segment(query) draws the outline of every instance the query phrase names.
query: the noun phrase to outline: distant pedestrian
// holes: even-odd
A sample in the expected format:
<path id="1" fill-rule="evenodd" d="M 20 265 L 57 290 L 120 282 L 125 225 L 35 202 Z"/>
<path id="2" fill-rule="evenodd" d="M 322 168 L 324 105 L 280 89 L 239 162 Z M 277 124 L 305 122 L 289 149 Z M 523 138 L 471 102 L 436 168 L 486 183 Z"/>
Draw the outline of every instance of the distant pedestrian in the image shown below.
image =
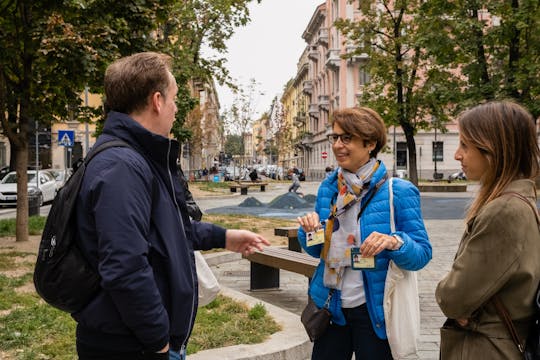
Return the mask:
<path id="1" fill-rule="evenodd" d="M 328 165 L 325 169 L 325 175 L 326 173 L 325 178 L 326 178 L 330 177 L 333 171 L 334 171 L 333 167 L 329 166 Z"/>
<path id="2" fill-rule="evenodd" d="M 249 174 L 249 176 L 252 182 L 254 182 L 258 180 L 258 174 L 256 169 L 254 167 Z"/>
<path id="3" fill-rule="evenodd" d="M 439 283 L 436 290 L 436 299 L 442 311 L 448 318 L 441 330 L 441 360 L 480 359 L 523 359 L 503 321 L 499 316 L 493 301 L 495 297 L 502 301 L 514 323 L 520 342 L 527 338 L 530 320 L 534 312 L 533 304 L 540 279 L 540 236 L 536 216 L 536 196 L 535 179 L 538 175 L 540 154 L 534 120 L 528 111 L 516 103 L 504 101 L 479 105 L 461 114 L 458 119 L 459 131 L 459 144 L 454 157 L 460 162 L 467 179 L 480 182 L 480 190 L 469 208 L 466 218 L 466 230 L 461 239 L 451 270 Z"/>
<path id="4" fill-rule="evenodd" d="M 316 211 L 298 218 L 300 226 L 298 238 L 304 250 L 321 261 L 309 285 L 309 295 L 319 309 L 329 303 L 328 309 L 332 315 L 332 321 L 325 333 L 314 341 L 312 360 L 350 360 L 354 354 L 356 359 L 380 360 L 393 359 L 387 337 L 383 306 L 384 287 L 390 260 L 404 270 L 420 270 L 431 260 L 432 250 L 422 218 L 419 189 L 407 180 L 395 179 L 393 186 L 396 231 L 391 233 L 391 215 L 386 166 L 376 157 L 386 144 L 386 127 L 380 115 L 368 108 L 350 108 L 333 112 L 331 120 L 332 132 L 328 137 L 339 168 L 320 183 L 315 206 Z M 315 232 L 321 241 L 310 246 L 306 241 L 306 235 Z M 359 258 L 354 259 L 354 254 L 360 254 Z"/>
<path id="5" fill-rule="evenodd" d="M 290 174 L 292 180 L 292 184 L 290 186 L 288 190 L 289 192 L 293 192 L 303 196 L 303 193 L 302 193 L 298 191 L 301 185 L 300 182 L 298 174 L 293 171 L 291 171 Z"/>

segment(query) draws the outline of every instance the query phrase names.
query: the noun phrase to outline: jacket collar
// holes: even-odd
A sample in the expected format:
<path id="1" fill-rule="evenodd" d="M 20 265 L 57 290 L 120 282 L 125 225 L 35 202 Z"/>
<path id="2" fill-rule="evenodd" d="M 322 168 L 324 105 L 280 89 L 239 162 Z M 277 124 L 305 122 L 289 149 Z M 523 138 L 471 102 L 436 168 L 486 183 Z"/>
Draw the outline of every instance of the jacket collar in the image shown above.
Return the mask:
<path id="1" fill-rule="evenodd" d="M 378 168 L 372 176 L 372 178 L 369 184 L 369 189 L 373 189 L 378 182 L 387 174 L 387 170 L 384 164 L 381 160 L 377 160 L 379 164 Z M 334 188 L 336 193 L 337 193 L 338 170 L 336 169 L 330 176 L 322 181 L 327 183 L 330 188 Z"/>
<path id="2" fill-rule="evenodd" d="M 503 192 L 516 192 L 521 194 L 528 198 L 535 199 L 537 198 L 536 191 L 535 182 L 530 179 L 520 179 L 513 181 L 507 186 Z"/>
<path id="3" fill-rule="evenodd" d="M 167 138 L 149 131 L 142 126 L 128 115 L 120 112 L 112 111 L 108 113 L 103 130 L 103 134 L 116 137 L 126 142 L 151 160 L 159 164 L 165 165 L 165 161 L 167 158 L 168 166 L 175 166 L 178 155 L 179 146 L 176 140 Z"/>

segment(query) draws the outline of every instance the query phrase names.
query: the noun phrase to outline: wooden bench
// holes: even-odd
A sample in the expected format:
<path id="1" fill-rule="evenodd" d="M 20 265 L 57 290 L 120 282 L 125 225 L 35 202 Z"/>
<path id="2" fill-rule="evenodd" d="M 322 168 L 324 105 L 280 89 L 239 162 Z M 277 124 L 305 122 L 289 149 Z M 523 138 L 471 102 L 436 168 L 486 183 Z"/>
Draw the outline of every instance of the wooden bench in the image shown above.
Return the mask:
<path id="1" fill-rule="evenodd" d="M 298 240 L 298 226 L 292 226 L 288 227 L 283 227 L 275 228 L 274 231 L 274 235 L 279 236 L 283 236 L 288 238 L 288 249 L 293 251 L 302 252 L 302 249 Z"/>
<path id="2" fill-rule="evenodd" d="M 250 187 L 260 187 L 260 192 L 265 192 L 265 188 L 269 184 L 265 182 L 242 182 L 240 183 L 230 184 L 229 187 L 231 192 L 237 192 L 237 188 L 241 190 L 241 195 L 247 195 L 249 186 Z"/>
<path id="3" fill-rule="evenodd" d="M 250 255 L 243 257 L 250 261 L 250 291 L 260 290 L 279 289 L 280 283 L 280 269 L 294 272 L 305 276 L 311 278 L 314 273 L 316 268 L 319 263 L 319 259 L 313 257 L 305 253 L 298 252 L 283 248 L 275 247 L 267 247 L 262 251 L 258 251 Z"/>

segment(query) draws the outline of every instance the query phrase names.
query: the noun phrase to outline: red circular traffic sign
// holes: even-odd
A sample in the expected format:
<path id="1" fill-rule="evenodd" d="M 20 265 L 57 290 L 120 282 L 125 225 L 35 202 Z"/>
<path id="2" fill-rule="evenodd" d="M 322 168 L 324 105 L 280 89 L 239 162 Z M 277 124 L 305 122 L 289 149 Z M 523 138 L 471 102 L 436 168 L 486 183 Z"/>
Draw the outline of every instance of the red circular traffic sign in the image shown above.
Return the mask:
<path id="1" fill-rule="evenodd" d="M 328 155 L 326 151 L 322 151 L 321 153 L 321 157 L 324 159 L 325 159 L 329 156 Z"/>

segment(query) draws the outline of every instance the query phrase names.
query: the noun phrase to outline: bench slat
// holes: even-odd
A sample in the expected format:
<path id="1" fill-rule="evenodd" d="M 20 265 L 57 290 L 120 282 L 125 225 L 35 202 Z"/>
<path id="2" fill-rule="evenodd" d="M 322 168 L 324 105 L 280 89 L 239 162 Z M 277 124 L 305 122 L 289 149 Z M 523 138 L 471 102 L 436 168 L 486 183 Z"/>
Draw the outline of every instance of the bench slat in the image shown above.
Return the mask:
<path id="1" fill-rule="evenodd" d="M 264 265 L 301 274 L 311 278 L 319 262 L 319 260 L 307 254 L 293 251 L 286 249 L 272 247 L 268 247 L 261 252 L 254 252 L 256 253 L 244 257 L 250 261 Z"/>

